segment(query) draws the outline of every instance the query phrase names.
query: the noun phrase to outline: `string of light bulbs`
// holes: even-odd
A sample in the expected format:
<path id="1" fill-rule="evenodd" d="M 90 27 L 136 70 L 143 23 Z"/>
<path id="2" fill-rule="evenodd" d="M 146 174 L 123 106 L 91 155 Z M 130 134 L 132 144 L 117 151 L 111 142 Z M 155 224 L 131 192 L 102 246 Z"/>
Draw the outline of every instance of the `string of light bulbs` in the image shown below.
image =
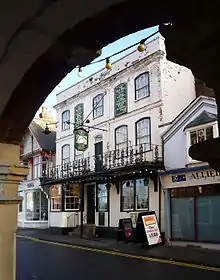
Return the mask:
<path id="1" fill-rule="evenodd" d="M 106 63 L 105 68 L 108 70 L 112 69 L 112 65 L 110 61 L 110 57 L 111 58 L 128 50 L 138 45 L 137 49 L 140 53 L 141 52 L 145 51 L 146 48 L 145 43 L 146 41 L 155 35 L 159 33 L 159 30 L 151 34 L 147 37 L 119 51 L 110 55 L 109 56 L 99 60 L 90 62 L 88 65 L 93 65 L 91 64 L 99 63 L 105 61 Z M 82 67 L 80 66 L 78 66 L 78 75 L 81 76 L 82 72 Z M 101 50 L 100 50 L 96 52 L 98 53 L 97 54 L 101 55 Z"/>

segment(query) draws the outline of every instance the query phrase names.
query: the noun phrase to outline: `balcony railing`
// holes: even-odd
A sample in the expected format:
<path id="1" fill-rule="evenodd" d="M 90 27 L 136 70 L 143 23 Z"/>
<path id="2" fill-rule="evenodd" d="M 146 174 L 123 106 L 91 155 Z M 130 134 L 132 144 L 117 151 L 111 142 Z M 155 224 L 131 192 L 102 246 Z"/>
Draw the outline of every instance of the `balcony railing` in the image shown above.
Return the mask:
<path id="1" fill-rule="evenodd" d="M 76 160 L 72 162 L 67 163 L 63 165 L 59 165 L 51 168 L 44 169 L 42 173 L 42 181 L 65 179 L 66 178 L 71 178 L 79 176 L 97 174 L 109 171 L 109 170 L 113 171 L 124 167 L 139 166 L 143 165 L 146 166 L 151 164 L 162 163 L 163 159 L 162 154 L 162 145 L 158 145 L 140 144 L 142 145 L 128 147 L 124 149 L 109 151 L 103 154 L 98 155 Z"/>

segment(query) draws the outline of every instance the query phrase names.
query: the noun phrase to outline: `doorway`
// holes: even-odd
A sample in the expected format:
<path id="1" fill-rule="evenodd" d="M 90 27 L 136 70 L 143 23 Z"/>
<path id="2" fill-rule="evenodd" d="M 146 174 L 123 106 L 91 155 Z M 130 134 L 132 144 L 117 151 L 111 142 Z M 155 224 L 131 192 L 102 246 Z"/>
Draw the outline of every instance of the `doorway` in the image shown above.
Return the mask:
<path id="1" fill-rule="evenodd" d="M 87 188 L 87 224 L 95 224 L 95 186 L 93 185 L 88 185 Z"/>
<path id="2" fill-rule="evenodd" d="M 95 171 L 102 171 L 103 167 L 103 142 L 101 141 L 97 143 L 95 143 Z"/>

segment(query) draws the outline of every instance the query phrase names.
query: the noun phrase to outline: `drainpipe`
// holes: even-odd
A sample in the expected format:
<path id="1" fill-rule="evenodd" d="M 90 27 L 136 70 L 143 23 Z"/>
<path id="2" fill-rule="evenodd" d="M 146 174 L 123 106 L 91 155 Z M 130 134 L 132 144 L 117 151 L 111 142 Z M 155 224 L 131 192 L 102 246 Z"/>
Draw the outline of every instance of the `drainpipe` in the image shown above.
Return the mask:
<path id="1" fill-rule="evenodd" d="M 159 214 L 158 225 L 161 232 L 161 181 L 159 175 L 158 176 L 158 181 L 159 189 L 158 187 L 159 191 Z"/>
<path id="2" fill-rule="evenodd" d="M 83 202 L 84 204 L 83 193 L 84 193 L 83 190 L 84 186 L 82 182 L 80 184 L 80 237 L 83 238 L 83 209 L 84 211 Z"/>

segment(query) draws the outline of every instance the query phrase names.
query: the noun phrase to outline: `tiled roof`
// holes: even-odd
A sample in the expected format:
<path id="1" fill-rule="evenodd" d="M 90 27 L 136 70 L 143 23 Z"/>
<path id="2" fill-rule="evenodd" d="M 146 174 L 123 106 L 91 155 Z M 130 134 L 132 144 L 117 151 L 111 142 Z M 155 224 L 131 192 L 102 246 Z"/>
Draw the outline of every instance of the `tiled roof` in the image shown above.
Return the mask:
<path id="1" fill-rule="evenodd" d="M 41 148 L 41 149 L 46 150 L 50 150 L 55 151 L 56 149 L 56 132 L 52 130 L 50 134 L 46 135 L 43 132 L 44 130 L 45 129 L 33 120 L 30 125 L 29 127 L 31 131 L 36 139 Z"/>
<path id="2" fill-rule="evenodd" d="M 189 128 L 198 126 L 204 124 L 216 121 L 217 119 L 217 115 L 215 114 L 213 114 L 204 110 L 201 114 L 192 121 L 185 126 L 185 129 L 188 129 Z"/>

